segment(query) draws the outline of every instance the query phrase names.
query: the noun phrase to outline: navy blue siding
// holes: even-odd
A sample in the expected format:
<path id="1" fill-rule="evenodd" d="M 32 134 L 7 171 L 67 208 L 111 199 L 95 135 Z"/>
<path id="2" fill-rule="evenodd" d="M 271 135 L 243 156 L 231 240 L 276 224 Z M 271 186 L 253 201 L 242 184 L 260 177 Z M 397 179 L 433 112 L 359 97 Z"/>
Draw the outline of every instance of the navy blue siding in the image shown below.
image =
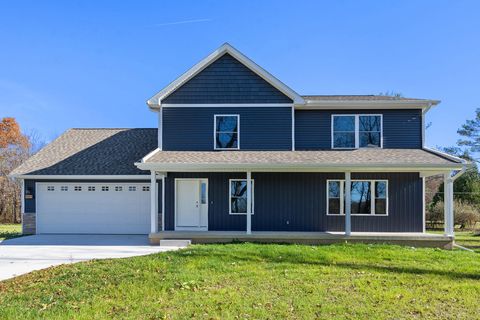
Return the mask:
<path id="1" fill-rule="evenodd" d="M 291 107 L 174 107 L 174 108 L 163 108 L 163 150 L 176 151 L 207 151 L 214 150 L 214 114 L 236 114 L 240 115 L 240 150 L 291 150 L 292 125 L 291 116 Z"/>
<path id="2" fill-rule="evenodd" d="M 309 110 L 295 110 L 295 144 L 296 150 L 308 150 L 331 149 L 331 114 L 383 114 L 383 148 L 422 148 L 422 119 L 421 110 L 417 109 L 409 109 L 407 110 Z"/>
<path id="3" fill-rule="evenodd" d="M 207 67 L 168 96 L 161 103 L 177 104 L 242 103 L 291 103 L 292 100 L 230 55 L 225 54 Z"/>
<path id="4" fill-rule="evenodd" d="M 252 218 L 252 231 L 344 231 L 344 216 L 326 216 L 326 179 L 340 179 L 344 177 L 343 173 L 252 173 L 252 177 L 255 181 L 254 204 L 254 214 Z M 389 183 L 389 215 L 368 217 L 362 216 L 352 216 L 352 230 L 359 232 L 421 232 L 423 227 L 422 208 L 422 180 L 417 173 L 352 173 L 352 179 L 387 179 Z M 246 217 L 242 215 L 228 215 L 228 180 L 232 178 L 245 178 L 245 174 L 241 173 L 169 173 L 166 182 L 166 230 L 174 230 L 174 178 L 207 178 L 209 182 L 209 211 L 208 216 L 209 230 L 220 231 L 243 231 L 246 227 Z"/>
<path id="5" fill-rule="evenodd" d="M 83 183 L 119 183 L 123 184 L 132 182 L 150 183 L 150 180 L 87 180 L 30 180 L 26 179 L 24 183 L 25 188 L 25 195 L 28 191 L 32 195 L 32 199 L 25 199 L 25 213 L 36 213 L 36 188 L 35 183 L 37 182 L 72 183 L 76 182 Z M 162 190 L 162 185 L 161 180 L 158 180 L 158 213 L 161 213 L 162 205 L 162 196 L 161 198 Z"/>

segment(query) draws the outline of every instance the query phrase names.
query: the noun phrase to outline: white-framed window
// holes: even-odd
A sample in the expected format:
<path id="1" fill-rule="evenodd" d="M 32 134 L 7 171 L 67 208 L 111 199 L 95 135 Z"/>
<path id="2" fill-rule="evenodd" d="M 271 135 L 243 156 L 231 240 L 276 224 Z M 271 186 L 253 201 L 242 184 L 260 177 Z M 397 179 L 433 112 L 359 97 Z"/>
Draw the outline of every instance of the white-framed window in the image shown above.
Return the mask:
<path id="1" fill-rule="evenodd" d="M 128 191 L 136 191 L 136 186 L 129 186 L 128 189 Z"/>
<path id="2" fill-rule="evenodd" d="M 74 186 L 74 191 L 82 191 L 82 186 Z"/>
<path id="3" fill-rule="evenodd" d="M 214 115 L 214 150 L 236 150 L 240 149 L 240 115 Z"/>
<path id="4" fill-rule="evenodd" d="M 87 190 L 90 191 L 95 191 L 96 187 L 95 189 L 95 186 L 88 186 Z"/>
<path id="5" fill-rule="evenodd" d="M 55 187 L 53 186 L 47 186 L 47 191 L 55 191 Z"/>
<path id="6" fill-rule="evenodd" d="M 115 191 L 123 191 L 123 187 L 121 186 L 115 186 Z"/>
<path id="7" fill-rule="evenodd" d="M 229 179 L 229 214 L 233 215 L 236 214 L 246 214 L 247 210 L 247 179 Z M 252 191 L 251 212 L 253 215 L 254 211 L 254 181 L 252 178 L 251 182 L 252 186 L 251 187 Z"/>
<path id="8" fill-rule="evenodd" d="M 351 215 L 363 215 L 388 216 L 388 180 L 351 180 Z M 346 203 L 345 202 L 345 180 L 327 180 L 327 215 L 344 215 Z"/>
<path id="9" fill-rule="evenodd" d="M 331 145 L 332 149 L 347 149 L 370 148 L 383 148 L 383 116 L 380 114 L 358 114 L 354 115 L 350 114 L 333 114 L 331 120 Z"/>
<path id="10" fill-rule="evenodd" d="M 103 191 L 109 191 L 109 186 L 102 186 L 101 189 Z"/>
<path id="11" fill-rule="evenodd" d="M 61 186 L 61 191 L 68 191 L 68 186 Z"/>
<path id="12" fill-rule="evenodd" d="M 143 186 L 142 189 L 142 191 L 150 191 L 150 187 L 148 186 Z"/>

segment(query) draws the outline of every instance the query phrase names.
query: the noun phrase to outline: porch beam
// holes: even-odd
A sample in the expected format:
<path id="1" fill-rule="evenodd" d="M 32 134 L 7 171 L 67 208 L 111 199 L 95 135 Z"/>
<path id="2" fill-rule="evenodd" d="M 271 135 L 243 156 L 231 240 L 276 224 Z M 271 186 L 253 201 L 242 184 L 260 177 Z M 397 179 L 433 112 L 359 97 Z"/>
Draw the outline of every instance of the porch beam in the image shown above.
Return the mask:
<path id="1" fill-rule="evenodd" d="M 345 233 L 346 237 L 351 235 L 351 172 L 347 171 L 345 173 L 345 191 L 344 189 L 345 197 Z"/>
<path id="2" fill-rule="evenodd" d="M 246 181 L 247 187 L 247 202 L 246 221 L 246 232 L 247 234 L 251 234 L 251 216 L 252 192 L 251 175 L 251 171 L 247 171 L 247 177 Z"/>
<path id="3" fill-rule="evenodd" d="M 150 188 L 150 205 L 151 223 L 151 227 L 150 229 L 151 233 L 156 233 L 158 228 L 158 219 L 157 200 L 156 175 L 156 171 L 152 170 L 150 176 L 150 183 L 151 181 Z"/>
<path id="4" fill-rule="evenodd" d="M 445 235 L 450 236 L 454 236 L 454 215 L 453 192 L 453 179 L 450 173 L 445 173 L 444 176 L 444 231 Z"/>

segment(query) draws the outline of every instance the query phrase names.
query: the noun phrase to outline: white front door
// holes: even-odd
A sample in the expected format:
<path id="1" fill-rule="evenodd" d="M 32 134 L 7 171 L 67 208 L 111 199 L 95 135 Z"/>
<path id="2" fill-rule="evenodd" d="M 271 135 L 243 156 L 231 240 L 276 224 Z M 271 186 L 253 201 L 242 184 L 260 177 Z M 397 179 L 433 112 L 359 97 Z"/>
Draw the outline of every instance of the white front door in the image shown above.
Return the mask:
<path id="1" fill-rule="evenodd" d="M 208 230 L 208 183 L 207 179 L 175 179 L 175 202 L 176 214 L 175 230 Z"/>

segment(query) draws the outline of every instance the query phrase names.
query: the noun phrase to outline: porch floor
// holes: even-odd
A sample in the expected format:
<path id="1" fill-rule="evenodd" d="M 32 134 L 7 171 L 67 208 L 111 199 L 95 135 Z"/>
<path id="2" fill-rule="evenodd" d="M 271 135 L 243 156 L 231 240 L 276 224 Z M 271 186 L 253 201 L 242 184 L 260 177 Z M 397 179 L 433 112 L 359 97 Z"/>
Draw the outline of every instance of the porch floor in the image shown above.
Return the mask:
<path id="1" fill-rule="evenodd" d="M 286 243 L 317 244 L 328 244 L 345 242 L 378 243 L 383 243 L 403 245 L 419 247 L 439 247 L 448 249 L 452 247 L 454 238 L 449 236 L 438 234 L 419 233 L 371 232 L 352 232 L 350 236 L 346 236 L 343 232 L 277 232 L 257 231 L 247 234 L 243 231 L 162 231 L 148 235 L 152 245 L 158 245 L 160 240 L 169 239 L 187 239 L 192 241 L 192 243 L 225 243 L 234 241 L 247 242 Z"/>

